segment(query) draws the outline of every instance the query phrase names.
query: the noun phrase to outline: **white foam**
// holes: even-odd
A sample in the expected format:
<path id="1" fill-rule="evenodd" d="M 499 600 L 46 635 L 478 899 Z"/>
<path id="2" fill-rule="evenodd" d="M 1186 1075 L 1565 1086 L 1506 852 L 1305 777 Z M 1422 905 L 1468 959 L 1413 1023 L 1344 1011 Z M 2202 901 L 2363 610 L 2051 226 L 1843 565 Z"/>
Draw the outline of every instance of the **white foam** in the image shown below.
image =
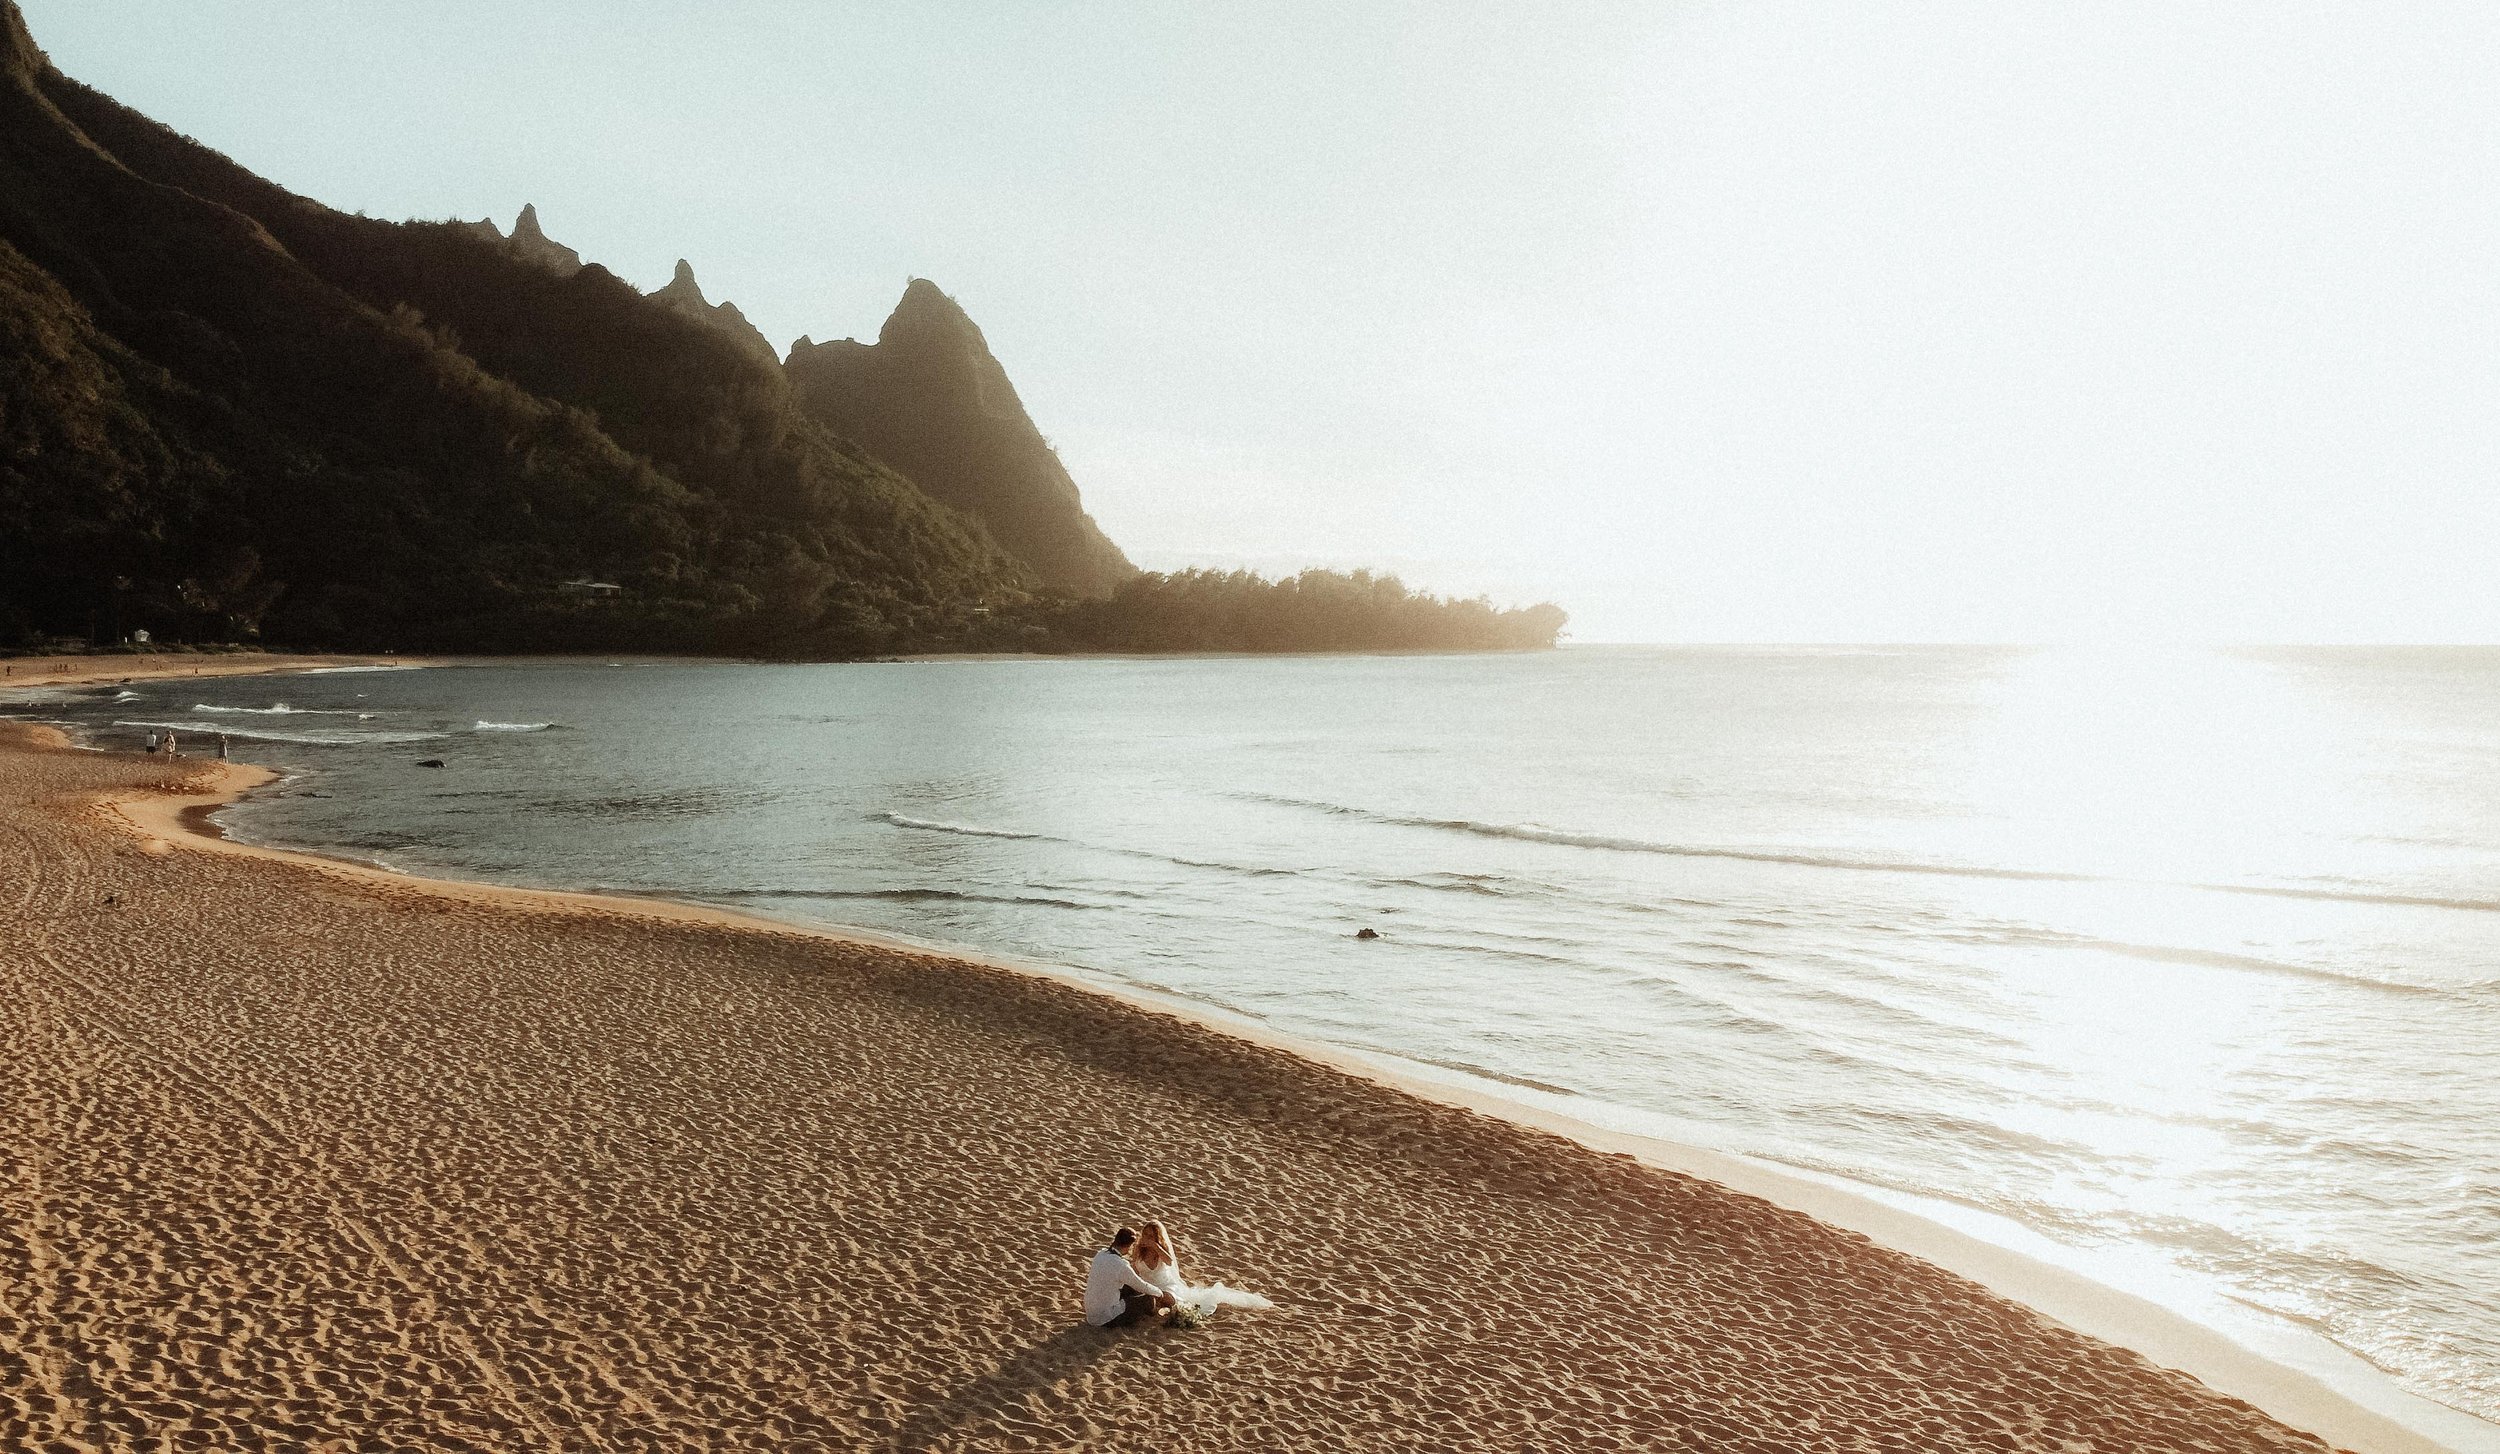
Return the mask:
<path id="1" fill-rule="evenodd" d="M 152 729 L 194 734 L 203 738 L 221 736 L 240 739 L 323 746 L 391 745 L 436 740 L 449 734 L 425 731 L 380 732 L 343 729 L 308 729 L 292 732 L 223 722 L 124 720 L 115 720 L 114 726 Z"/>
<path id="2" fill-rule="evenodd" d="M 1039 834 L 914 818 L 890 811 L 880 816 L 896 827 L 969 836 L 1021 840 L 1033 839 L 1044 836 Z"/>
<path id="3" fill-rule="evenodd" d="M 248 715 L 348 715 L 344 709 L 303 709 L 282 702 L 263 708 L 204 704 L 194 704 L 191 710 L 198 713 Z"/>

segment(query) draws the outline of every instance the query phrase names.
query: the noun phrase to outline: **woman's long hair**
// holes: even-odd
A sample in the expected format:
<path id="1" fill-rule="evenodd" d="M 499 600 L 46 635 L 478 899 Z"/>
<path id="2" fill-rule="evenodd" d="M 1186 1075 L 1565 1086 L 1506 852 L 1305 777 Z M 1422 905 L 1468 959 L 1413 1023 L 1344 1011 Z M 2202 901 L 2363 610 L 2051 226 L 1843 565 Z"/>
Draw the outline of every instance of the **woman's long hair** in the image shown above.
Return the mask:
<path id="1" fill-rule="evenodd" d="M 1160 1221 L 1150 1220 L 1143 1223 L 1140 1238 L 1132 1260 L 1141 1267 L 1152 1268 L 1176 1261 L 1177 1245 Z"/>

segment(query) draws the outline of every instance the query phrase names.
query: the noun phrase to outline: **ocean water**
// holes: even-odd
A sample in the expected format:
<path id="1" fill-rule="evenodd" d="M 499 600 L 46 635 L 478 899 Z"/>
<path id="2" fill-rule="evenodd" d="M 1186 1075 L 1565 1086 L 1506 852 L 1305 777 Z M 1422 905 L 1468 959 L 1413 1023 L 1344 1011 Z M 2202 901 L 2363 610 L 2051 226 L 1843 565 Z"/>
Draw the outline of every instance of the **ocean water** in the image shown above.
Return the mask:
<path id="1" fill-rule="evenodd" d="M 1668 1136 L 2010 1218 L 2062 1247 L 2138 1261 L 2333 1339 L 2432 1400 L 2500 1419 L 2500 650 L 1579 649 L 1504 657 L 951 661 L 842 665 L 538 663 L 125 686 L 18 700 L 8 711 L 74 721 L 109 742 L 165 724 L 291 774 L 225 818 L 233 832 L 458 877 L 665 894 L 1037 959 L 1258 1018 L 1283 1031 L 1537 1089 Z"/>

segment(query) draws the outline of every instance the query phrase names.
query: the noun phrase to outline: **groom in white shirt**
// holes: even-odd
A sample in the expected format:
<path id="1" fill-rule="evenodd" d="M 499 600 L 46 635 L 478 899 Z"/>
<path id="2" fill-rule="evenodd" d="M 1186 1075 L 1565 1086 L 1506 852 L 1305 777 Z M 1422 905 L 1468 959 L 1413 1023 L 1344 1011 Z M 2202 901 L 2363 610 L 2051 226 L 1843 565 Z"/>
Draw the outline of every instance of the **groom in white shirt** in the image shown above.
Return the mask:
<path id="1" fill-rule="evenodd" d="M 1108 1247 L 1095 1253 L 1088 1271 L 1084 1304 L 1085 1322 L 1104 1329 L 1124 1326 L 1156 1315 L 1173 1304 L 1173 1299 L 1138 1274 L 1125 1255 L 1136 1241 L 1137 1234 L 1128 1226 L 1118 1228 Z"/>

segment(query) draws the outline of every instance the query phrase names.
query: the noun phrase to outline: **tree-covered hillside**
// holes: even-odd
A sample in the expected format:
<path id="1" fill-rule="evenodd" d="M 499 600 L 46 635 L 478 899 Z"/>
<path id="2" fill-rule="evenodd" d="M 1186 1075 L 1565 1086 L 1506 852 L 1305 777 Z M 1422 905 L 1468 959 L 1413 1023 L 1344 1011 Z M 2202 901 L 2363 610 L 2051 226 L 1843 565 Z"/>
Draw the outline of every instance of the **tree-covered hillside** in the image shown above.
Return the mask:
<path id="1" fill-rule="evenodd" d="M 1104 597 L 1042 601 L 1023 614 L 1036 627 L 1038 649 L 1128 652 L 1312 652 L 1368 650 L 1517 650 L 1554 646 L 1567 618 L 1552 604 L 1500 611 L 1483 599 L 1453 600 L 1411 590 L 1394 576 L 1310 570 L 1276 580 L 1245 571 L 1190 570 L 1172 574 L 1141 572 Z"/>
<path id="2" fill-rule="evenodd" d="M 563 278 L 461 228 L 350 218 L 291 195 L 51 70 L 10 5 L 0 68 L 0 336 L 11 341 L 0 389 L 0 634 L 83 633 L 101 616 L 179 636 L 249 635 L 344 646 L 451 647 L 626 646 L 821 654 L 943 643 L 983 611 L 1014 607 L 1033 578 L 977 525 L 859 454 L 794 409 L 780 371 L 593 266 Z M 587 578 L 625 588 L 593 597 L 565 587 Z"/>
<path id="3" fill-rule="evenodd" d="M 396 223 L 343 214 L 293 194 L 52 69 L 11 0 L 0 0 L 0 648 L 146 629 L 162 640 L 401 650 L 644 649 L 814 657 L 1005 644 L 1048 649 L 1319 649 L 1527 644 L 1548 616 L 1431 600 L 1360 576 L 1249 585 L 1240 576 L 1141 576 L 1097 527 L 971 320 L 931 284 L 914 282 L 876 344 L 800 345 L 785 365 L 733 305 L 710 303 L 687 270 L 648 297 L 546 236 L 528 208 L 510 235 L 484 222 Z"/>

